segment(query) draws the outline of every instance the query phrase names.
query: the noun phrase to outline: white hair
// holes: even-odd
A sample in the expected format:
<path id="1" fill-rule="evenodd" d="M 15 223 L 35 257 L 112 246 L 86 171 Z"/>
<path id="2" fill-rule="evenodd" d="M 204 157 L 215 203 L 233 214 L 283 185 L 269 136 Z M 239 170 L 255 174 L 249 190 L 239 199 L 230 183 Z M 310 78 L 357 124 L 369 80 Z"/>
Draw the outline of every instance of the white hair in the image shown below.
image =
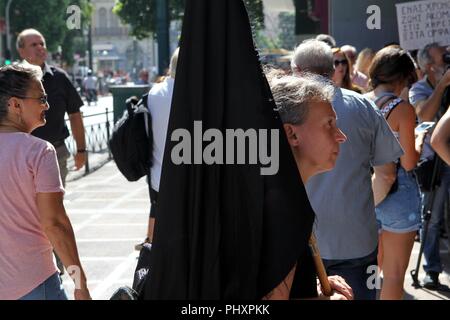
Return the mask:
<path id="1" fill-rule="evenodd" d="M 418 51 L 417 57 L 417 61 L 419 66 L 421 70 L 425 72 L 428 64 L 432 64 L 434 62 L 432 57 L 430 53 L 430 49 L 435 48 L 439 48 L 441 47 L 439 43 L 435 42 L 428 44 L 423 48 Z"/>
<path id="2" fill-rule="evenodd" d="M 308 73 L 302 73 L 297 76 L 284 76 L 275 71 L 273 74 L 269 73 L 268 78 L 273 96 L 278 112 L 283 123 L 287 123 L 295 125 L 301 125 L 306 121 L 309 110 L 315 102 L 327 102 L 331 104 L 335 92 L 335 88 L 330 80 L 319 75 Z"/>
<path id="3" fill-rule="evenodd" d="M 17 36 L 16 45 L 17 50 L 24 47 L 24 39 L 29 36 L 32 35 L 36 35 L 40 36 L 44 39 L 44 43 L 45 43 L 45 39 L 44 37 L 38 30 L 30 28 L 31 29 L 26 29 L 24 30 Z"/>
<path id="4" fill-rule="evenodd" d="M 322 41 L 314 39 L 304 40 L 295 50 L 291 63 L 291 68 L 294 73 L 303 72 L 309 72 L 321 75 L 330 78 L 334 71 L 333 60 L 333 53 L 331 47 Z"/>
<path id="5" fill-rule="evenodd" d="M 174 52 L 171 58 L 169 69 L 169 73 L 171 77 L 175 79 L 177 66 L 179 51 L 179 46 Z"/>
<path id="6" fill-rule="evenodd" d="M 22 62 L 15 64 L 18 65 L 20 67 L 27 69 L 31 69 L 35 75 L 36 78 L 41 81 L 43 77 L 43 72 L 41 68 L 41 67 L 31 64 L 28 61 L 24 60 Z"/>

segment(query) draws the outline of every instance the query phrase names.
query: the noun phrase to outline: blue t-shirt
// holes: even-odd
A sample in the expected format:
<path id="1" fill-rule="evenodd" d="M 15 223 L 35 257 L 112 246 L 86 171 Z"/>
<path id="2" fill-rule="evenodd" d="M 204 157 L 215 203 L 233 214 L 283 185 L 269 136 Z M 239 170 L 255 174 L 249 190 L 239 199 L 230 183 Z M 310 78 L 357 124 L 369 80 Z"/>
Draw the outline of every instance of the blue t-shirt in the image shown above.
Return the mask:
<path id="1" fill-rule="evenodd" d="M 415 83 L 411 88 L 409 92 L 409 99 L 411 104 L 415 107 L 416 107 L 419 102 L 427 100 L 432 94 L 434 89 L 431 87 L 427 80 L 427 77 L 424 77 L 423 79 Z"/>
<path id="2" fill-rule="evenodd" d="M 367 256 L 376 249 L 378 241 L 378 234 L 371 181 L 370 167 L 382 165 L 394 161 L 404 154 L 398 141 L 394 136 L 389 126 L 372 101 L 355 92 L 343 89 L 337 89 L 333 104 L 338 119 L 336 124 L 347 135 L 347 141 L 342 144 L 335 168 L 331 171 L 317 175 L 311 178 L 306 186 L 309 199 L 316 214 L 315 232 L 317 237 L 320 252 L 324 259 L 355 259 Z"/>
<path id="3" fill-rule="evenodd" d="M 411 104 L 415 109 L 419 103 L 426 100 L 432 95 L 434 90 L 427 80 L 426 75 L 423 79 L 415 83 L 411 88 L 409 92 L 409 99 Z M 431 138 L 431 134 L 427 134 L 424 143 L 421 155 L 421 159 L 430 159 L 433 157 L 434 153 L 430 142 Z M 420 118 L 419 117 L 419 122 L 422 122 Z"/>

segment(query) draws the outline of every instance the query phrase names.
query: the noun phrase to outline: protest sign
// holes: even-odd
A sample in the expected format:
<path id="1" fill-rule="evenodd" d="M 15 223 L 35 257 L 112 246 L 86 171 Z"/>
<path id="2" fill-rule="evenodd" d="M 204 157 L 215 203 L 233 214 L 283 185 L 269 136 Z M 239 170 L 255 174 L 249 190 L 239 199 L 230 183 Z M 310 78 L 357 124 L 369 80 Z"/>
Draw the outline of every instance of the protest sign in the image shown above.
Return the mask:
<path id="1" fill-rule="evenodd" d="M 409 50 L 419 49 L 432 42 L 437 42 L 443 45 L 450 45 L 450 0 L 427 0 L 425 1 L 418 1 L 396 4 L 398 25 L 400 44 L 402 48 Z"/>

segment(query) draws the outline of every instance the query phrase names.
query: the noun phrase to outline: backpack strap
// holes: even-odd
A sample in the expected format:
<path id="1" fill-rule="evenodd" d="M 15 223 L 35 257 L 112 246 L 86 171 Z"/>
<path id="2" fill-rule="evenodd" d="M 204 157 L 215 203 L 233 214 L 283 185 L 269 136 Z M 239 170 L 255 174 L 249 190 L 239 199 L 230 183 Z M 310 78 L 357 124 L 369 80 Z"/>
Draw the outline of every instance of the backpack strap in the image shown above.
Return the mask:
<path id="1" fill-rule="evenodd" d="M 147 93 L 143 95 L 142 94 L 141 101 L 139 104 L 140 105 L 142 104 L 145 108 L 149 116 L 144 117 L 145 127 L 147 137 L 150 137 L 150 132 L 149 134 L 150 126 L 149 122 L 150 112 L 148 106 L 148 93 Z"/>

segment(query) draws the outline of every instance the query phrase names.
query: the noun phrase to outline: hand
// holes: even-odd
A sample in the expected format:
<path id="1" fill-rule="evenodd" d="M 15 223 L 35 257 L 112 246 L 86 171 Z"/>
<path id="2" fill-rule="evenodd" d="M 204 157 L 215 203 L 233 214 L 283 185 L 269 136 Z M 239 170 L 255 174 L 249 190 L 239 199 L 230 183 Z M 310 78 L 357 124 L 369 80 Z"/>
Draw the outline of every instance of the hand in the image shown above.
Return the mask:
<path id="1" fill-rule="evenodd" d="M 91 296 L 90 295 L 89 290 L 86 288 L 82 289 L 75 289 L 74 292 L 74 296 L 75 300 L 92 300 Z"/>
<path id="2" fill-rule="evenodd" d="M 419 134 L 415 133 L 415 140 L 416 150 L 417 150 L 421 153 L 422 153 L 422 149 L 424 144 L 425 138 L 429 131 L 427 130 L 423 131 L 418 133 Z"/>
<path id="3" fill-rule="evenodd" d="M 446 71 L 443 76 L 439 82 L 439 84 L 441 84 L 446 87 L 450 85 L 450 69 L 446 70 Z"/>
<path id="4" fill-rule="evenodd" d="M 429 130 L 424 130 L 422 131 L 418 132 L 420 133 L 415 132 L 415 139 L 418 140 L 423 140 L 429 132 Z"/>
<path id="5" fill-rule="evenodd" d="M 354 298 L 353 292 L 352 289 L 347 283 L 343 277 L 339 276 L 335 275 L 337 276 L 330 276 L 329 275 L 328 280 L 333 291 L 337 291 L 337 293 L 342 295 L 346 297 L 348 301 L 349 300 L 353 300 Z"/>
<path id="6" fill-rule="evenodd" d="M 328 297 L 330 301 L 331 300 L 352 300 L 354 299 L 349 299 L 343 295 L 335 291 L 333 291 L 332 296 Z"/>
<path id="7" fill-rule="evenodd" d="M 85 165 L 86 161 L 86 152 L 82 152 L 84 153 L 76 153 L 74 157 L 75 163 L 75 170 L 79 170 L 80 169 Z"/>
<path id="8" fill-rule="evenodd" d="M 328 297 L 331 300 L 353 300 L 354 298 L 353 292 L 352 289 L 341 276 L 340 276 L 334 275 L 336 276 L 329 276 L 328 279 L 330 286 L 332 290 L 332 296 Z M 318 287 L 319 296 L 323 295 L 322 288 L 319 284 Z"/>

